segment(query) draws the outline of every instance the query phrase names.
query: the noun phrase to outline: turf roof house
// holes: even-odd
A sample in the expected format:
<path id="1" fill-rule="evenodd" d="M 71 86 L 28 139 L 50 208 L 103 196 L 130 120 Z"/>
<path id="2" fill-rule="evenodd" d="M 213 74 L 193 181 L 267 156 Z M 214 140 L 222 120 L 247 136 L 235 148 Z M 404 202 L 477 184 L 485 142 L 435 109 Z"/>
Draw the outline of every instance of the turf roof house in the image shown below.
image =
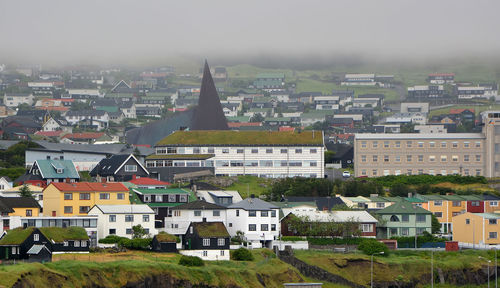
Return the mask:
<path id="1" fill-rule="evenodd" d="M 80 178 L 79 174 L 73 162 L 69 160 L 56 160 L 49 159 L 45 160 L 36 160 L 26 174 L 19 177 L 15 182 L 21 184 L 32 184 L 38 186 L 37 184 L 41 184 L 41 187 L 45 187 L 49 184 L 53 182 L 64 182 L 69 183 L 78 182 Z"/>
<path id="2" fill-rule="evenodd" d="M 425 231 L 432 233 L 431 212 L 411 203 L 407 201 L 398 201 L 388 207 L 375 212 L 382 219 L 377 226 L 377 238 L 388 239 L 392 237 L 411 236 L 420 235 Z"/>
<path id="3" fill-rule="evenodd" d="M 120 155 L 114 155 L 108 158 L 101 160 L 91 171 L 89 175 L 96 179 L 97 182 L 119 182 L 128 181 L 134 179 L 138 177 L 148 177 L 149 173 L 147 169 L 137 160 L 133 154 L 124 154 Z"/>
<path id="4" fill-rule="evenodd" d="M 152 251 L 157 252 L 178 252 L 177 247 L 177 241 L 179 241 L 179 238 L 173 235 L 169 234 L 165 232 L 161 232 L 159 233 L 153 237 L 151 244 L 152 248 Z"/>
<path id="5" fill-rule="evenodd" d="M 323 133 L 316 131 L 289 132 L 265 131 L 230 131 L 177 131 L 161 140 L 155 145 L 156 153 L 146 158 L 146 166 L 153 176 L 165 181 L 171 181 L 175 174 L 186 172 L 186 168 L 191 168 L 193 172 L 206 170 L 211 171 L 216 175 L 252 175 L 273 178 L 298 176 L 316 178 L 322 178 L 324 174 L 324 150 Z"/>
<path id="6" fill-rule="evenodd" d="M 30 227 L 25 229 L 21 228 L 14 229 L 4 234 L 0 240 L 0 259 L 4 260 L 13 259 L 39 259 L 37 255 L 43 256 L 43 250 L 49 251 L 51 255 L 57 253 L 89 253 L 89 238 L 86 232 L 83 228 L 79 227 L 62 228 L 58 227 L 44 227 L 40 228 Z M 43 260 L 48 260 L 44 256 Z"/>
<path id="7" fill-rule="evenodd" d="M 139 200 L 138 202 L 146 204 L 151 208 L 152 208 L 155 214 L 155 228 L 161 228 L 165 226 L 165 219 L 173 216 L 173 208 L 182 204 L 197 200 L 193 193 L 193 192 L 187 189 L 175 188 L 163 189 L 131 188 L 132 192 L 134 192 Z"/>
<path id="8" fill-rule="evenodd" d="M 223 222 L 192 222 L 189 226 L 182 240 L 183 250 L 179 251 L 182 255 L 195 256 L 202 258 L 204 260 L 230 260 L 230 254 L 229 250 L 230 244 L 230 236 Z"/>

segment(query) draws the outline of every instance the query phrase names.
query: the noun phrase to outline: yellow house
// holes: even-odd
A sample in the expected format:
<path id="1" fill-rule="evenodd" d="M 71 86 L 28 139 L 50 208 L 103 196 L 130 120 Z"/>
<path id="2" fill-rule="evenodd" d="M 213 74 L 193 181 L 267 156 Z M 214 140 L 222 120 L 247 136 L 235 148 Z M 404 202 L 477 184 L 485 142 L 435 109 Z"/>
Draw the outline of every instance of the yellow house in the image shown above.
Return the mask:
<path id="1" fill-rule="evenodd" d="M 49 186 L 44 189 L 43 196 L 44 216 L 76 216 L 87 215 L 87 212 L 95 205 L 123 205 L 130 204 L 129 197 L 129 191 L 122 183 L 93 183 L 87 182 L 65 183 L 56 183 L 52 182 Z"/>
<path id="2" fill-rule="evenodd" d="M 11 216 L 32 217 L 36 217 L 40 215 L 40 210 L 41 208 L 37 201 L 31 197 L 0 197 L 0 209 L 2 216 Z"/>
<path id="3" fill-rule="evenodd" d="M 427 210 L 431 211 L 436 217 L 442 225 L 441 232 L 446 233 L 452 233 L 453 227 L 452 220 L 454 216 L 461 214 L 467 211 L 467 200 L 457 195 L 421 195 L 418 197 L 428 202 L 427 203 Z"/>
<path id="4" fill-rule="evenodd" d="M 477 244 L 496 245 L 500 244 L 499 235 L 500 237 L 500 214 L 492 213 L 471 213 L 467 212 L 453 217 L 453 240 L 463 243 L 472 244 Z"/>

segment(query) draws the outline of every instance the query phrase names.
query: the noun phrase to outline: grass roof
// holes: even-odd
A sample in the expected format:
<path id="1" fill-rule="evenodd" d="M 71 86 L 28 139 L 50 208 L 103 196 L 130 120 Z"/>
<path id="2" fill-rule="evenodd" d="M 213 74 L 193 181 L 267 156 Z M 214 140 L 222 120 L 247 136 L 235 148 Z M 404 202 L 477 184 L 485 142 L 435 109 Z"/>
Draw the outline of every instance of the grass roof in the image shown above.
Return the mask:
<path id="1" fill-rule="evenodd" d="M 323 145 L 323 134 L 319 131 L 301 131 L 303 132 L 285 131 L 281 132 L 277 131 L 233 131 L 229 130 L 217 131 L 212 130 L 208 131 L 177 131 L 159 141 L 155 146 L 165 146 L 170 145 L 174 146 L 227 145 L 238 145 L 242 146 L 247 145 Z"/>
<path id="2" fill-rule="evenodd" d="M 37 228 L 44 236 L 51 240 L 55 242 L 63 242 L 66 240 L 88 240 L 89 238 L 84 228 L 80 227 L 71 227 L 67 228 L 55 227 L 40 227 L 42 228 Z M 0 240 L 0 245 L 18 245 L 24 242 L 34 231 L 35 227 L 30 227 L 25 229 L 21 227 L 15 229 L 9 230 L 5 236 Z"/>
<path id="3" fill-rule="evenodd" d="M 18 245 L 25 241 L 28 236 L 32 233 L 34 229 L 33 227 L 24 229 L 21 227 L 13 229 L 12 229 L 8 231 L 6 235 L 0 240 L 0 245 Z"/>
<path id="4" fill-rule="evenodd" d="M 213 237 L 229 237 L 227 230 L 222 222 L 193 222 L 192 224 L 200 237 L 208 238 Z"/>
<path id="5" fill-rule="evenodd" d="M 212 154 L 161 154 L 155 155 L 157 154 L 153 154 L 146 157 L 146 160 L 170 160 L 168 159 L 177 160 L 190 160 L 194 159 L 199 160 L 203 160 L 214 157 L 216 155 Z"/>
<path id="6" fill-rule="evenodd" d="M 158 242 L 177 242 L 177 238 L 178 239 L 176 236 L 169 234 L 165 232 L 160 232 L 160 233 L 156 235 L 156 240 L 157 238 Z"/>

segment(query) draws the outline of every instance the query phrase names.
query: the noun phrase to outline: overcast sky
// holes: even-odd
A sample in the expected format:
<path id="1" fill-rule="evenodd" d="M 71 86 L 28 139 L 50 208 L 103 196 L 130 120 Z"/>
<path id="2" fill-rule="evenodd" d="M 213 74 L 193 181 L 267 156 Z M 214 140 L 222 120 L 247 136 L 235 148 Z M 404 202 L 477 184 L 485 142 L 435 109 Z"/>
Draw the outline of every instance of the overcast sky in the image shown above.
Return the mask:
<path id="1" fill-rule="evenodd" d="M 261 0 L 243 1 L 209 1 L 97 0 L 18 0 L 14 1 L 0 0 L 0 62 L 12 63 L 16 61 L 67 64 L 103 64 L 136 63 L 151 61 L 163 61 L 177 55 L 194 55 L 202 57 L 229 55 L 277 54 L 282 55 L 310 54 L 329 55 L 358 54 L 367 56 L 436 57 L 455 55 L 497 55 L 500 50 L 500 1 L 460 0 L 403 0 L 357 1 L 353 0 L 337 1 L 324 0 L 282 1 Z"/>

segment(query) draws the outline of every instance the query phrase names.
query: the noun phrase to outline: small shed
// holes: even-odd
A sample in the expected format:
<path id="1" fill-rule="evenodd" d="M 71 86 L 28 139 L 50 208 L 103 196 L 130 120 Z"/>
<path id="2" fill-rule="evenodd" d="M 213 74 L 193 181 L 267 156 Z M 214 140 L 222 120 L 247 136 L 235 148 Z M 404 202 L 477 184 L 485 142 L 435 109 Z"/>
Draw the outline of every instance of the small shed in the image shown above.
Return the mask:
<path id="1" fill-rule="evenodd" d="M 28 259 L 29 262 L 40 262 L 42 263 L 47 262 L 51 262 L 52 258 L 52 252 L 44 245 L 39 245 L 35 244 L 27 251 Z"/>
<path id="2" fill-rule="evenodd" d="M 178 238 L 176 236 L 169 234 L 165 232 L 160 232 L 160 233 L 154 236 L 152 240 L 152 250 L 156 252 L 172 252 L 177 253 L 177 246 L 176 248 Z"/>

